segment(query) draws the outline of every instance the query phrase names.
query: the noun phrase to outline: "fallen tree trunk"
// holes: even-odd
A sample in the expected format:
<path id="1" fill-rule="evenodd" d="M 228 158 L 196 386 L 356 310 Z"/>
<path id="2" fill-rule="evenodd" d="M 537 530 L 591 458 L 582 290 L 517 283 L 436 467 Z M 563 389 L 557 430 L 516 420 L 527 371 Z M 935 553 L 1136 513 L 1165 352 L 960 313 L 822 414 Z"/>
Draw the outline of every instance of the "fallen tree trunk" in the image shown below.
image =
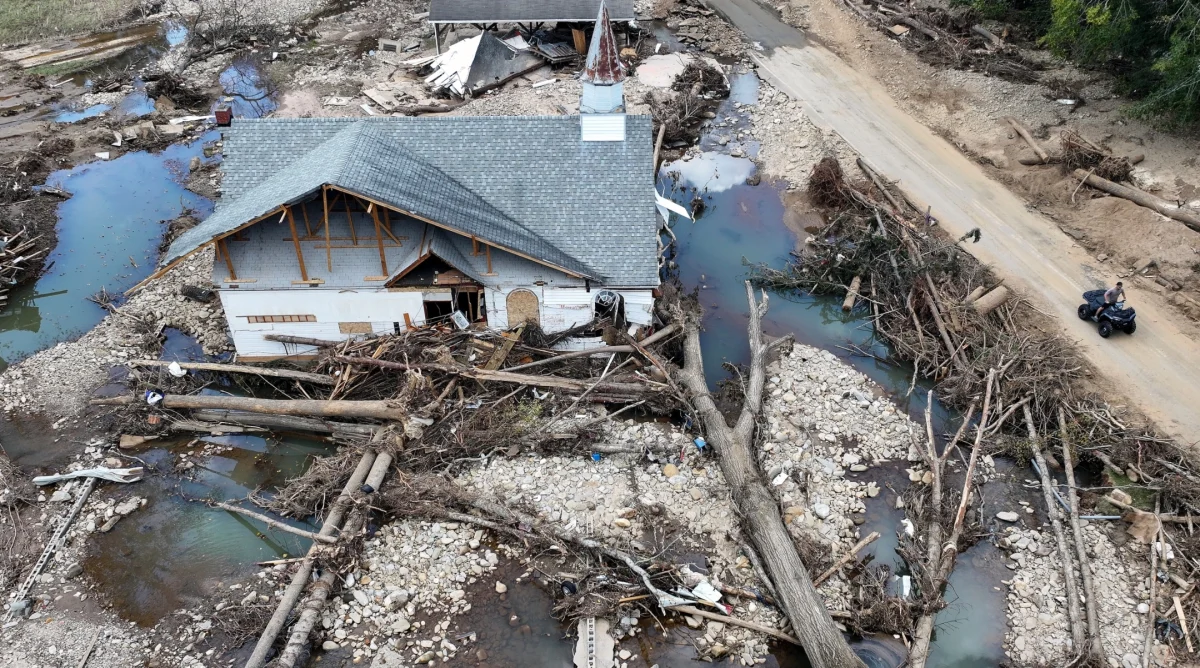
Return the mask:
<path id="1" fill-rule="evenodd" d="M 156 360 L 135 360 L 127 363 L 132 366 L 149 367 L 167 367 L 175 363 L 184 370 L 199 370 L 229 373 L 236 373 L 289 379 L 303 381 L 315 384 L 331 386 L 335 383 L 334 379 L 327 375 L 287 369 L 276 369 L 232 364 L 212 363 L 172 362 Z"/>
<path id="2" fill-rule="evenodd" d="M 814 668 L 865 668 L 865 664 L 852 651 L 822 602 L 783 522 L 777 502 L 762 477 L 751 449 L 755 424 L 761 412 L 767 352 L 771 348 L 762 341 L 761 320 L 769 303 L 765 292 L 761 304 L 756 302 L 750 283 L 745 283 L 751 309 L 748 329 L 751 351 L 751 363 L 743 408 L 735 426 L 731 428 L 715 404 L 704 376 L 699 324 L 695 313 L 685 321 L 684 367 L 676 372 L 680 382 L 690 393 L 710 443 L 716 451 L 745 532 L 756 548 L 775 587 L 778 603 L 791 625 L 795 636 L 801 638 L 807 656 Z M 775 343 L 791 340 L 787 336 Z"/>
<path id="3" fill-rule="evenodd" d="M 197 420 L 216 423 L 230 423 L 241 426 L 263 427 L 275 430 L 300 431 L 319 433 L 327 433 L 368 437 L 374 436 L 379 428 L 378 426 L 301 417 L 253 413 L 245 411 L 222 409 L 196 409 L 190 414 Z"/>
<path id="4" fill-rule="evenodd" d="M 1080 169 L 1076 169 L 1073 173 L 1075 177 L 1090 186 L 1097 189 L 1133 202 L 1141 206 L 1148 208 L 1168 217 L 1183 223 L 1193 230 L 1200 231 L 1200 214 L 1192 213 L 1169 203 L 1157 197 L 1136 189 L 1118 184 Z"/>
<path id="5" fill-rule="evenodd" d="M 986 39 L 995 47 L 1003 47 L 1004 43 L 1001 38 L 980 25 L 973 25 L 970 31 Z"/>
<path id="6" fill-rule="evenodd" d="M 1030 147 L 1031 147 L 1042 163 L 1048 162 L 1050 158 L 1048 154 L 1034 139 L 1028 129 L 1015 119 L 1011 117 L 1005 119 Z"/>
<path id="7" fill-rule="evenodd" d="M 1106 657 L 1100 632 L 1099 619 L 1091 568 L 1081 527 L 1079 521 L 1078 497 L 1075 482 L 1073 460 L 1066 425 L 1065 412 L 1061 404 L 1058 408 L 1058 417 L 1063 458 L 1063 466 L 1066 477 L 1070 520 L 1076 555 L 1078 556 L 1085 601 L 1085 610 L 1087 621 L 1087 643 L 1085 653 L 1094 665 L 1103 665 Z"/>
<path id="8" fill-rule="evenodd" d="M 310 596 L 302 605 L 286 645 L 275 662 L 276 668 L 293 668 L 308 646 L 308 639 L 319 618 L 329 596 L 332 592 L 339 578 L 338 570 L 329 566 L 312 586 Z M 380 490 L 392 460 L 391 455 L 385 452 L 377 456 L 366 478 L 366 484 L 374 490 Z M 346 536 L 355 536 L 362 530 L 366 517 L 364 509 L 356 506 L 347 520 L 342 534 Z"/>
<path id="9" fill-rule="evenodd" d="M 1066 595 L 1066 604 L 1073 647 L 1077 651 L 1083 650 L 1086 638 L 1079 603 L 1079 598 L 1071 554 L 1068 548 L 1060 517 L 1060 509 L 1053 497 L 1053 482 L 1049 475 L 1049 470 L 1040 445 L 1040 438 L 1035 427 L 1031 410 L 1027 402 L 1023 407 L 1025 420 L 1034 457 L 1037 464 L 1043 493 L 1043 497 L 1056 541 L 1059 555 L 1063 570 Z"/>
<path id="10" fill-rule="evenodd" d="M 852 310 L 858 297 L 862 279 L 860 275 L 855 275 L 847 291 L 847 293 L 842 305 L 842 310 L 845 312 Z"/>
<path id="11" fill-rule="evenodd" d="M 315 400 L 278 400 L 222 395 L 166 395 L 162 401 L 163 407 L 175 409 L 228 409 L 273 415 L 365 418 L 387 420 L 404 420 L 406 412 L 387 401 Z M 140 403 L 142 399 L 132 396 L 124 396 L 90 400 L 90 405 L 130 405 Z"/>
<path id="12" fill-rule="evenodd" d="M 281 631 L 309 581 L 313 569 L 316 554 L 322 548 L 315 542 L 300 564 L 272 617 L 262 632 L 250 657 L 245 664 L 245 668 L 262 668 L 266 662 L 268 654 L 276 638 Z M 351 494 L 361 487 L 371 469 L 376 457 L 374 452 L 368 450 L 364 452 L 355 470 L 347 481 L 341 493 L 333 502 L 319 533 L 330 537 L 338 528 L 351 501 Z"/>

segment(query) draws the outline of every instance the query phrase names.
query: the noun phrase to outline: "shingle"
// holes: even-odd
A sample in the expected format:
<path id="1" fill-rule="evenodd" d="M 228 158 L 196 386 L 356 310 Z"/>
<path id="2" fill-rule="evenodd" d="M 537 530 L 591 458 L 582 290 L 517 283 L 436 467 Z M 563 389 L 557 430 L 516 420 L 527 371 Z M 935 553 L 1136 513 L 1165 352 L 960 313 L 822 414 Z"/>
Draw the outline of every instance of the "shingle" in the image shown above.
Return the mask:
<path id="1" fill-rule="evenodd" d="M 529 234 L 590 269 L 581 273 L 601 276 L 612 286 L 657 286 L 657 220 L 653 192 L 651 118 L 629 115 L 625 142 L 582 142 L 578 116 L 546 117 L 393 117 L 370 119 L 238 119 L 226 134 L 223 197 L 217 212 L 188 235 L 221 216 L 228 225 L 231 208 L 240 217 L 253 208 L 239 201 L 249 190 L 269 183 L 272 194 L 283 186 L 316 188 L 345 159 L 346 173 L 382 189 L 400 173 L 409 181 L 406 186 L 430 206 L 450 206 L 442 215 L 456 215 L 459 224 L 429 216 L 448 225 L 508 225 L 514 243 Z M 516 249 L 555 263 L 551 258 L 514 245 Z M 326 146 L 350 127 L 362 127 Z M 405 165 L 403 156 L 409 156 L 420 165 Z M 360 146 L 371 158 L 355 155 Z M 383 146 L 401 147 L 388 155 Z"/>
<path id="2" fill-rule="evenodd" d="M 473 23 L 563 21 L 592 21 L 596 18 L 601 0 L 431 0 L 428 22 L 462 22 Z M 625 21 L 635 19 L 633 0 L 605 0 L 613 20 Z"/>

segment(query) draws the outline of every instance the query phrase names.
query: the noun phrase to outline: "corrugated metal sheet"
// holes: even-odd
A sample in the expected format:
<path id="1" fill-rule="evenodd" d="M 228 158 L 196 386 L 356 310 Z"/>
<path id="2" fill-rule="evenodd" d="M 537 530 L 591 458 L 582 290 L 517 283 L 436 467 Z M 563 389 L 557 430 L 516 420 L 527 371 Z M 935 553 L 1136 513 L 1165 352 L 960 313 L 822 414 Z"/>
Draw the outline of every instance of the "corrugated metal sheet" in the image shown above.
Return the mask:
<path id="1" fill-rule="evenodd" d="M 624 81 L 626 76 L 625 67 L 619 57 L 619 51 L 611 25 L 607 5 L 602 0 L 599 9 L 581 80 L 597 84 L 610 85 Z"/>
<path id="2" fill-rule="evenodd" d="M 602 142 L 620 142 L 625 140 L 625 122 L 626 116 L 622 114 L 581 114 L 580 118 L 581 128 L 581 136 L 583 141 Z"/>

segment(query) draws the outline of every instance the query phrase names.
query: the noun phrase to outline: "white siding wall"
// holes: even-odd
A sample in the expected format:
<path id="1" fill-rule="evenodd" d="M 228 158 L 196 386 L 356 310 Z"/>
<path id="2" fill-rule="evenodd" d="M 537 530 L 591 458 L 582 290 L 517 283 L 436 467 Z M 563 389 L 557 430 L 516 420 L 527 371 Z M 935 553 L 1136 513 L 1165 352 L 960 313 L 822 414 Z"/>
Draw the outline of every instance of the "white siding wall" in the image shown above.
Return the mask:
<path id="1" fill-rule="evenodd" d="M 601 114 L 585 113 L 580 115 L 581 129 L 581 137 L 583 141 L 624 141 L 626 137 L 625 114 L 620 113 L 608 114 Z"/>
<path id="2" fill-rule="evenodd" d="M 504 286 L 497 288 L 489 287 L 486 292 L 488 321 L 490 328 L 507 329 L 509 325 L 506 307 L 508 293 L 514 289 L 528 289 L 538 296 L 542 328 L 548 332 L 558 331 L 586 323 L 592 319 L 595 295 L 601 288 L 593 287 L 590 292 L 584 288 L 556 288 L 533 286 L 522 288 Z M 651 290 L 619 290 L 624 301 L 627 320 L 633 324 L 646 325 L 651 323 L 654 300 Z"/>
<path id="3" fill-rule="evenodd" d="M 238 355 L 244 356 L 280 356 L 292 353 L 304 354 L 314 349 L 266 341 L 263 337 L 267 333 L 286 334 L 331 340 L 344 340 L 353 336 L 340 333 L 339 322 L 370 322 L 374 333 L 393 332 L 395 322 L 404 323 L 404 314 L 408 313 L 415 324 L 419 324 L 425 319 L 421 292 L 405 292 L 367 291 L 357 292 L 298 288 L 285 290 L 253 291 L 223 290 L 219 292 Z M 274 323 L 249 324 L 246 316 L 270 316 L 275 315 L 314 315 L 318 322 Z"/>

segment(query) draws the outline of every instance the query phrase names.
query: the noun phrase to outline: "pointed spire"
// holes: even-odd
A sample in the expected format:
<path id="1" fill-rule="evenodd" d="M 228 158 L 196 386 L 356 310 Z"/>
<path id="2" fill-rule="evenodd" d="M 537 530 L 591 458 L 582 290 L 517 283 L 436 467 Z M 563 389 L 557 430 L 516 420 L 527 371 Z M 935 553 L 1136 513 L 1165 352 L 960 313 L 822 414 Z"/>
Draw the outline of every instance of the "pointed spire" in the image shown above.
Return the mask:
<path id="1" fill-rule="evenodd" d="M 624 81 L 626 74 L 624 65 L 620 60 L 616 39 L 611 26 L 609 12 L 605 3 L 601 0 L 599 10 L 581 79 L 586 82 L 598 85 L 613 85 Z"/>

